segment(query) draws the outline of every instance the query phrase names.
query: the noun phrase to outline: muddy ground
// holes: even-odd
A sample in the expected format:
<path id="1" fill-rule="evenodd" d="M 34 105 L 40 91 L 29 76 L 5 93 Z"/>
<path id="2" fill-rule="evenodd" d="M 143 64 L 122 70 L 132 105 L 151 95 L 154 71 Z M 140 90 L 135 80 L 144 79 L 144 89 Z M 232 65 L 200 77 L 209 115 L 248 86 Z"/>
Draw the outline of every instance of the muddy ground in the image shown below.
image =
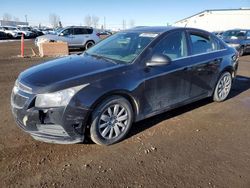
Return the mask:
<path id="1" fill-rule="evenodd" d="M 109 147 L 99 146 L 89 142 L 83 144 L 65 145 L 48 144 L 36 141 L 17 127 L 12 117 L 10 109 L 10 94 L 15 80 L 20 72 L 27 68 L 47 60 L 46 58 L 17 58 L 20 44 L 16 42 L 0 43 L 0 187 L 235 187 L 250 187 L 250 55 L 242 57 L 240 61 L 238 76 L 228 100 L 222 103 L 215 103 L 208 99 L 197 102 L 134 124 L 131 132 L 127 138 L 122 142 Z M 26 49 L 26 55 L 30 55 L 33 40 L 25 43 Z"/>

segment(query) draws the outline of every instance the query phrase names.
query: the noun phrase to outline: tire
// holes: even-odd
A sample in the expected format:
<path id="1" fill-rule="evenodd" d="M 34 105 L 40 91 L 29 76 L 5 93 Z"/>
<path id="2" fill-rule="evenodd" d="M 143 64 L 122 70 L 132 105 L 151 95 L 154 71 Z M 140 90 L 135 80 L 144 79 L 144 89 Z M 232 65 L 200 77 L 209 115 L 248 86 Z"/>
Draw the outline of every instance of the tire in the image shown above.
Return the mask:
<path id="1" fill-rule="evenodd" d="M 220 77 L 216 85 L 213 96 L 213 100 L 217 102 L 221 102 L 225 100 L 228 96 L 230 92 L 232 85 L 232 76 L 230 72 L 224 72 Z"/>
<path id="2" fill-rule="evenodd" d="M 128 100 L 122 97 L 118 96 L 113 96 L 102 102 L 94 111 L 92 116 L 92 120 L 90 128 L 90 136 L 93 142 L 94 142 L 99 145 L 110 145 L 118 142 L 125 138 L 131 127 L 133 122 L 133 110 L 131 105 Z"/>
<path id="3" fill-rule="evenodd" d="M 88 41 L 85 45 L 85 49 L 89 49 L 91 47 L 95 44 L 94 41 Z"/>
<path id="4" fill-rule="evenodd" d="M 244 54 L 244 48 L 245 47 L 241 46 L 238 52 L 239 52 L 239 56 L 243 56 Z"/>

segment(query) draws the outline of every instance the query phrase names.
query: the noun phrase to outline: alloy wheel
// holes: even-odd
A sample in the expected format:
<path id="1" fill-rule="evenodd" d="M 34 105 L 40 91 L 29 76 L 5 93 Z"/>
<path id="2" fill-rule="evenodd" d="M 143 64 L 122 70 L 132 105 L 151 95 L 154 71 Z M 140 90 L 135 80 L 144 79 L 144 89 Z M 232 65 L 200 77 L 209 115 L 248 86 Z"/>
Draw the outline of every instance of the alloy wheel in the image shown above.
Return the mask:
<path id="1" fill-rule="evenodd" d="M 229 93 L 231 88 L 232 83 L 232 79 L 230 73 L 227 73 L 223 75 L 219 81 L 218 85 L 217 94 L 218 98 L 221 100 L 225 100 Z"/>
<path id="2" fill-rule="evenodd" d="M 128 118 L 129 118 L 127 110 L 121 105 L 120 104 L 116 104 L 106 108 L 100 116 L 99 122 L 98 124 L 99 132 L 103 138 L 107 139 L 111 139 L 115 138 L 119 136 L 123 133 L 126 128 L 128 124 Z"/>

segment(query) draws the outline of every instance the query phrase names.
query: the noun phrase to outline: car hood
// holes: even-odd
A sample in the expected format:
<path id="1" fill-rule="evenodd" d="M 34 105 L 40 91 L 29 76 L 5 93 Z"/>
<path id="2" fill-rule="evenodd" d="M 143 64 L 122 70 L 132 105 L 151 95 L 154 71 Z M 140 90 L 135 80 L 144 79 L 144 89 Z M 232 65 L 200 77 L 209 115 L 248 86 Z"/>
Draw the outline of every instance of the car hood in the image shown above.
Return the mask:
<path id="1" fill-rule="evenodd" d="M 97 74 L 102 73 L 113 69 L 120 66 L 125 66 L 121 64 L 116 64 L 101 58 L 99 58 L 84 54 L 81 55 L 74 55 L 64 58 L 54 60 L 32 67 L 21 73 L 18 79 L 21 83 L 29 87 L 31 87 L 34 93 L 39 93 L 50 92 L 71 87 L 78 85 L 89 83 L 95 81 L 95 79 L 101 79 L 94 76 Z"/>
<path id="2" fill-rule="evenodd" d="M 59 39 L 58 35 L 52 34 L 48 34 L 38 37 L 37 38 L 38 41 L 46 39 L 47 40 L 58 40 Z"/>
<path id="3" fill-rule="evenodd" d="M 232 38 L 234 39 L 230 38 L 223 38 L 224 42 L 234 44 L 239 44 L 244 40 L 237 38 Z"/>

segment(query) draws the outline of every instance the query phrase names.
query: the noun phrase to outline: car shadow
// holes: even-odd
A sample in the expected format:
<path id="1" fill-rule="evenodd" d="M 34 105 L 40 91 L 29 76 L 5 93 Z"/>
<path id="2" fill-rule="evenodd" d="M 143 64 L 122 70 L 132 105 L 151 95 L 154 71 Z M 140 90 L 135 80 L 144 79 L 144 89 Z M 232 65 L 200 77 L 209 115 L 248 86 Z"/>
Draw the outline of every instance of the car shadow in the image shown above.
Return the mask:
<path id="1" fill-rule="evenodd" d="M 212 98 L 211 97 L 209 98 L 203 99 L 193 103 L 174 109 L 158 115 L 152 117 L 138 122 L 133 125 L 127 137 L 127 138 L 131 137 L 152 127 L 163 121 L 170 119 L 185 113 L 192 110 L 199 108 L 213 102 Z M 228 99 L 234 98 L 235 97 L 245 91 L 249 89 L 250 89 L 250 79 L 249 77 L 241 76 L 237 76 L 233 84 L 232 89 L 228 97 Z"/>
<path id="2" fill-rule="evenodd" d="M 80 54 L 84 52 L 84 50 L 83 49 L 73 48 L 71 49 L 69 49 L 69 54 L 71 55 L 76 54 Z"/>

